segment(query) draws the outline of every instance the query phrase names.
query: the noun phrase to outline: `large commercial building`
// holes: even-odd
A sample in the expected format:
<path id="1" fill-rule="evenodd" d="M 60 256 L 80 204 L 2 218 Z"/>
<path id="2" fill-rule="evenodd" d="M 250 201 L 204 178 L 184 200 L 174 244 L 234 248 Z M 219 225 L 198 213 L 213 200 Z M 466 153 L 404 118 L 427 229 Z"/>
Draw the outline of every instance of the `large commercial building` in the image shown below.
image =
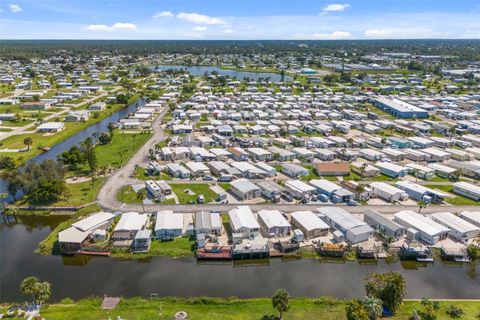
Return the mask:
<path id="1" fill-rule="evenodd" d="M 388 98 L 384 97 L 379 97 L 372 100 L 373 104 L 380 109 L 398 118 L 428 118 L 428 112 L 420 108 L 413 105 L 397 99 Z"/>

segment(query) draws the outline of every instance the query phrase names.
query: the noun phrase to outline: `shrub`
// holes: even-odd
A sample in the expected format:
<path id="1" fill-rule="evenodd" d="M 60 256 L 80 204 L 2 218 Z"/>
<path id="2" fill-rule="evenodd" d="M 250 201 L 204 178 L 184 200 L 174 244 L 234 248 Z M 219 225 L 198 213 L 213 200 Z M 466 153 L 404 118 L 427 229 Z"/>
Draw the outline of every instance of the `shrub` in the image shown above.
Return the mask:
<path id="1" fill-rule="evenodd" d="M 446 313 L 446 314 L 450 316 L 453 319 L 460 319 L 464 313 L 463 309 L 454 305 L 451 305 L 447 308 Z"/>

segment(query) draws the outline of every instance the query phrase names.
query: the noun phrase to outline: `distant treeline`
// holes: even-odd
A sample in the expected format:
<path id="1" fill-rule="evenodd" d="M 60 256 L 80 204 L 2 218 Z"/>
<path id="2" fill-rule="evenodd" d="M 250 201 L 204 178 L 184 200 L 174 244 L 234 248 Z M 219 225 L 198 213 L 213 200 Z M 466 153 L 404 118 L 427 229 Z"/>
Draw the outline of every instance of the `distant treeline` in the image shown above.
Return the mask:
<path id="1" fill-rule="evenodd" d="M 294 40 L 259 40 L 237 41 L 217 40 L 213 41 L 183 40 L 2 40 L 0 47 L 0 57 L 5 59 L 27 59 L 33 57 L 45 57 L 66 54 L 70 52 L 78 54 L 93 55 L 105 52 L 117 54 L 148 55 L 154 53 L 189 54 L 247 54 L 270 53 L 277 54 L 289 52 L 296 54 L 338 54 L 342 52 L 354 52 L 358 55 L 383 52 L 405 52 L 423 55 L 446 55 L 457 56 L 463 59 L 477 60 L 480 56 L 480 40 L 440 40 L 431 39 L 427 40 Z"/>

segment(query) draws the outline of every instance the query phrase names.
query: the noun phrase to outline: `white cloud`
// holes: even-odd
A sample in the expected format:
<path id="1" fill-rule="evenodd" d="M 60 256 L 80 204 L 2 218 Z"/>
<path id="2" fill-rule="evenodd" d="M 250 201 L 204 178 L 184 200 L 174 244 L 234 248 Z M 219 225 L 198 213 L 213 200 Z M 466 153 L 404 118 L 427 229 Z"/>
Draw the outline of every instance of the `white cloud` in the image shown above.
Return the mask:
<path id="1" fill-rule="evenodd" d="M 10 11 L 13 13 L 15 13 L 22 12 L 23 10 L 19 5 L 15 4 L 9 4 L 8 6 Z"/>
<path id="2" fill-rule="evenodd" d="M 118 30 L 133 30 L 137 29 L 137 25 L 130 23 L 124 23 L 118 22 L 113 25 L 112 26 L 113 29 Z"/>
<path id="3" fill-rule="evenodd" d="M 156 19 L 163 18 L 170 18 L 174 16 L 174 14 L 170 11 L 160 11 L 162 12 L 158 12 L 152 17 Z"/>
<path id="4" fill-rule="evenodd" d="M 230 34 L 234 33 L 234 30 L 230 28 L 226 29 L 225 30 L 224 28 L 223 33 Z"/>
<path id="5" fill-rule="evenodd" d="M 370 38 L 380 39 L 399 38 L 427 38 L 432 36 L 432 32 L 430 29 L 422 28 L 378 28 L 374 29 L 369 29 L 364 32 L 365 37 Z"/>
<path id="6" fill-rule="evenodd" d="M 344 4 L 330 4 L 324 7 L 322 10 L 324 13 L 333 12 L 340 12 L 351 7 L 351 5 L 347 3 L 342 3 Z"/>
<path id="7" fill-rule="evenodd" d="M 113 31 L 113 28 L 106 25 L 100 24 L 91 24 L 93 25 L 88 25 L 85 29 L 89 31 L 96 32 L 109 32 Z"/>
<path id="8" fill-rule="evenodd" d="M 119 30 L 133 30 L 137 29 L 137 25 L 130 23 L 124 23 L 118 22 L 110 26 L 102 24 L 94 24 L 88 25 L 85 29 L 85 30 L 95 32 L 111 32 Z"/>
<path id="9" fill-rule="evenodd" d="M 197 26 L 193 28 L 194 31 L 201 32 L 206 31 L 208 28 L 204 26 Z"/>
<path id="10" fill-rule="evenodd" d="M 194 13 L 186 13 L 182 12 L 177 15 L 177 18 L 193 23 L 198 24 L 214 25 L 225 24 L 225 21 L 221 19 L 216 17 L 212 17 L 205 15 Z"/>
<path id="11" fill-rule="evenodd" d="M 333 32 L 328 34 L 318 33 L 314 33 L 313 36 L 314 38 L 319 39 L 331 40 L 340 39 L 344 39 L 349 38 L 353 35 L 351 33 L 343 31 L 335 31 Z"/>

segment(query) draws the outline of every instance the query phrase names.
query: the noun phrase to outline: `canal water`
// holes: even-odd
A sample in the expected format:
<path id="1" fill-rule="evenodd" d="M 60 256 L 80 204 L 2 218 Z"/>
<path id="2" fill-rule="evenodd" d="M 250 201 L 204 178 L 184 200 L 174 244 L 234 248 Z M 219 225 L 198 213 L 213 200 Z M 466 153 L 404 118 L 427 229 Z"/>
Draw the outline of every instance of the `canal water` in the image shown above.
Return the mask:
<path id="1" fill-rule="evenodd" d="M 112 114 L 101 121 L 88 127 L 65 140 L 51 147 L 50 150 L 39 155 L 29 161 L 40 162 L 47 159 L 56 159 L 58 155 L 69 149 L 73 146 L 79 144 L 89 137 L 96 133 L 100 133 L 108 130 L 108 126 L 111 122 L 115 123 L 124 118 L 126 118 L 129 113 L 135 112 L 137 108 L 144 105 L 146 101 L 140 99 L 130 105 Z M 6 192 L 8 185 L 4 179 L 0 179 L 0 192 Z"/>
<path id="2" fill-rule="evenodd" d="M 53 217 L 22 217 L 15 223 L 0 222 L 0 301 L 23 301 L 27 298 L 19 293 L 18 286 L 22 279 L 32 275 L 52 283 L 52 302 L 67 297 L 76 299 L 92 295 L 137 296 L 148 296 L 152 293 L 156 293 L 160 296 L 176 296 L 189 297 L 202 295 L 224 297 L 232 296 L 245 297 L 270 296 L 277 288 L 285 288 L 293 296 L 313 297 L 327 295 L 342 298 L 362 297 L 364 293 L 364 278 L 371 272 L 397 271 L 405 276 L 407 283 L 407 297 L 412 298 L 428 297 L 433 298 L 480 298 L 480 282 L 479 267 L 472 264 L 458 265 L 448 265 L 438 262 L 423 265 L 394 263 L 388 264 L 382 261 L 375 263 L 341 262 L 335 259 L 330 263 L 312 259 L 285 261 L 278 259 L 272 259 L 269 264 L 257 265 L 199 264 L 192 258 L 173 259 L 163 258 L 153 258 L 145 260 L 120 260 L 102 257 L 77 257 L 41 256 L 33 253 L 39 241 L 46 237 L 57 224 L 66 218 L 53 215 Z"/>
<path id="3" fill-rule="evenodd" d="M 281 75 L 276 73 L 260 72 L 248 72 L 232 70 L 224 69 L 214 66 L 194 66 L 172 65 L 160 65 L 158 66 L 151 66 L 152 69 L 164 70 L 173 69 L 180 70 L 184 70 L 188 71 L 191 75 L 196 76 L 202 76 L 208 73 L 217 72 L 218 74 L 226 77 L 235 78 L 240 81 L 246 78 L 248 78 L 253 81 L 256 81 L 262 78 L 264 79 L 269 78 L 271 82 L 281 82 Z M 293 77 L 286 75 L 284 77 L 284 81 L 292 81 Z"/>

